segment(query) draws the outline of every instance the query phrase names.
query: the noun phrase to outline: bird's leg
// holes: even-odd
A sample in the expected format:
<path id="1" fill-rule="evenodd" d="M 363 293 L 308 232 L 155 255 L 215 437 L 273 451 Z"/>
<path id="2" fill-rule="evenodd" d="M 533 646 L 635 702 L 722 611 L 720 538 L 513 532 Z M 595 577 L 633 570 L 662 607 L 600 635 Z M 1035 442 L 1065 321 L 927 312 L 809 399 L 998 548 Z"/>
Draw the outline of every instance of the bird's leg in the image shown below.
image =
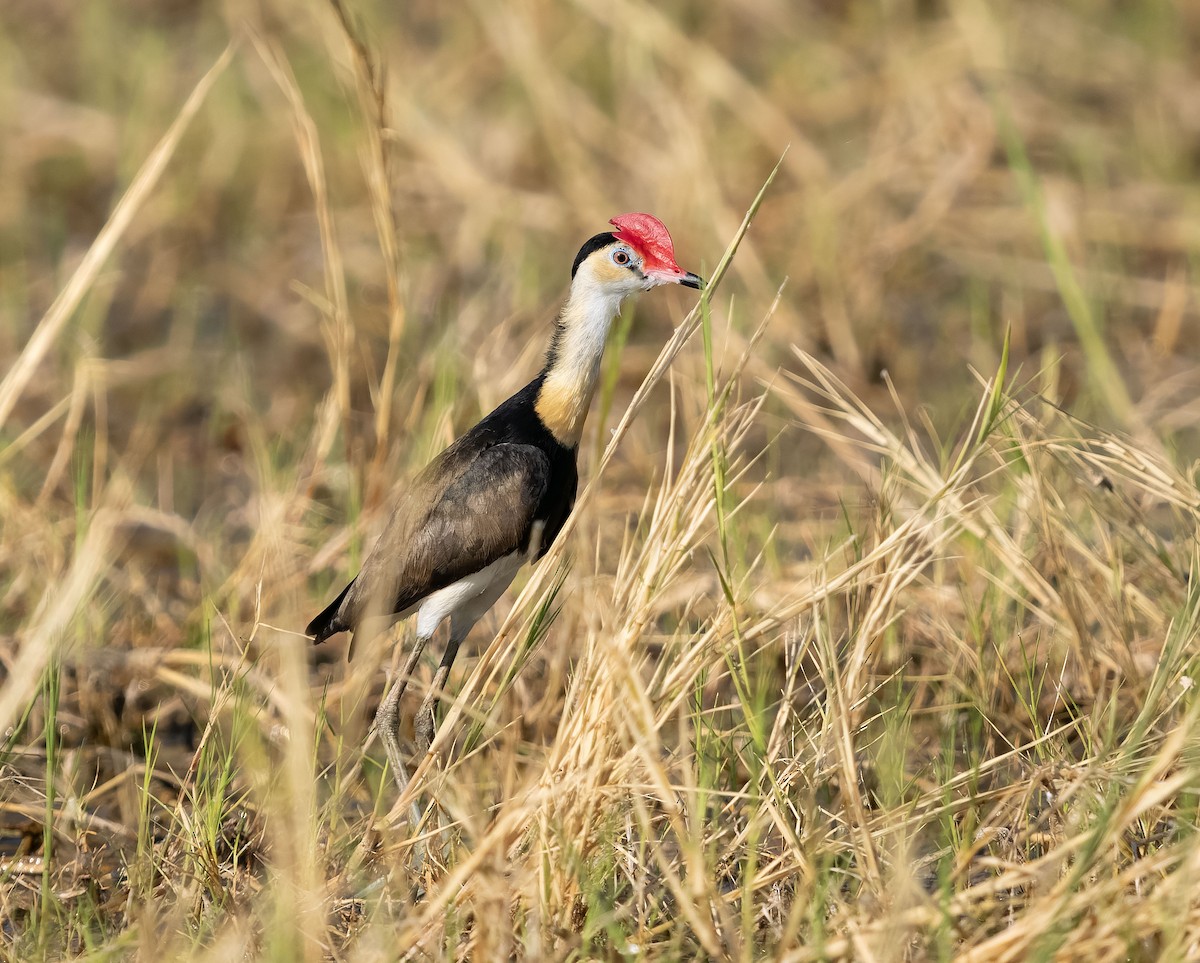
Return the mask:
<path id="1" fill-rule="evenodd" d="M 473 622 L 463 625 L 452 620 L 450 637 L 428 694 L 417 713 L 414 724 L 416 746 L 418 751 L 418 758 L 423 759 L 432 744 L 435 733 L 435 719 L 434 712 L 435 704 L 442 693 L 461 643 L 468 633 Z M 435 818 L 440 829 L 440 810 L 435 810 Z"/>
<path id="2" fill-rule="evenodd" d="M 393 681 L 390 689 L 378 708 L 375 718 L 375 725 L 385 750 L 400 795 L 406 791 L 410 779 L 403 760 L 399 735 L 400 725 L 400 702 L 428 638 L 421 634 L 417 634 L 407 660 L 402 670 Z M 421 809 L 414 800 L 411 811 L 412 827 L 414 831 L 420 820 Z"/>
<path id="3" fill-rule="evenodd" d="M 467 632 L 452 631 L 451 635 L 428 694 L 417 713 L 414 724 L 416 743 L 419 754 L 423 757 L 432 743 L 435 732 L 434 704 L 441 695 L 461 643 Z"/>

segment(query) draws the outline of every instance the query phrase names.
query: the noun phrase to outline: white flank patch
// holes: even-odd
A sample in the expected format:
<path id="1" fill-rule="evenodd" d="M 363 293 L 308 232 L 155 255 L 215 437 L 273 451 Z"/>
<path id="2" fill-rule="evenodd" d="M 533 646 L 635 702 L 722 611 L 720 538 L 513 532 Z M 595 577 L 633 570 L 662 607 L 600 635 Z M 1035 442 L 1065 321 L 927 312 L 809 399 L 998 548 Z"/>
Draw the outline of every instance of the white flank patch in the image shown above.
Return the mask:
<path id="1" fill-rule="evenodd" d="M 521 566 L 527 559 L 524 553 L 513 553 L 499 559 L 482 569 L 430 595 L 419 604 L 417 632 L 421 638 L 430 638 L 444 619 L 450 616 L 453 620 L 452 631 L 461 638 L 491 607 L 510 584 Z"/>

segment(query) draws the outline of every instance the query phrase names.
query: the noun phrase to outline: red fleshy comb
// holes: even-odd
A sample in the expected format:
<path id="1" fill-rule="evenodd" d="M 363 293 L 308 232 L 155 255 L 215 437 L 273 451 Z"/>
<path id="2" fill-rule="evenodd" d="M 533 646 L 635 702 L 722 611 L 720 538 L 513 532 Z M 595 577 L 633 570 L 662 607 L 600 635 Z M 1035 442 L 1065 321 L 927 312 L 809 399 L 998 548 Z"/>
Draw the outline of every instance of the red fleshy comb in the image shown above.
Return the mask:
<path id="1" fill-rule="evenodd" d="M 619 229 L 613 232 L 615 237 L 635 248 L 642 256 L 646 266 L 652 269 L 664 269 L 680 274 L 685 273 L 675 261 L 672 239 L 665 225 L 658 218 L 646 213 L 627 213 L 611 219 L 610 223 Z"/>

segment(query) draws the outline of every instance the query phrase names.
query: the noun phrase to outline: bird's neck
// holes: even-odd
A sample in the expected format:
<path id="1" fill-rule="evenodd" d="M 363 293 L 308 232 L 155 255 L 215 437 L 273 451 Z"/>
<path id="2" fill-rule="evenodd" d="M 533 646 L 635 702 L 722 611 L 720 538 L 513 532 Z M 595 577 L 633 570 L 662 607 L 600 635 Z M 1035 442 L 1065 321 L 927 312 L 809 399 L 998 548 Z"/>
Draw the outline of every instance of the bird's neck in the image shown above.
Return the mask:
<path id="1" fill-rule="evenodd" d="M 606 292 L 596 287 L 577 283 L 572 290 L 557 320 L 535 406 L 538 417 L 559 443 L 571 449 L 578 445 L 596 386 L 607 336 L 613 320 L 619 312 L 622 296 Z"/>

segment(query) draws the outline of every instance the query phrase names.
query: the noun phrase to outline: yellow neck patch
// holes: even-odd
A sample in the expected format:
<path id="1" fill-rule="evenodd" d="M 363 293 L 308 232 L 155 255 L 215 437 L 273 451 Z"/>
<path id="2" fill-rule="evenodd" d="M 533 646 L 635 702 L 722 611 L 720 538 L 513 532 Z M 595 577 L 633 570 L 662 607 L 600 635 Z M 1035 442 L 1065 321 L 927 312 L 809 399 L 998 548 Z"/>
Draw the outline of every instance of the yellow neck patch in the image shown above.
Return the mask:
<path id="1" fill-rule="evenodd" d="M 613 319 L 619 311 L 622 301 L 637 289 L 628 271 L 612 264 L 602 250 L 595 253 L 581 264 L 572 283 L 571 292 L 558 320 L 552 361 L 535 404 L 537 415 L 560 443 L 572 448 L 578 444 L 595 389 L 606 339 Z"/>
<path id="2" fill-rule="evenodd" d="M 570 448 L 577 446 L 581 438 L 583 428 L 594 392 L 595 380 L 573 381 L 560 377 L 556 378 L 551 371 L 541 388 L 534 406 L 538 417 L 559 443 Z"/>

